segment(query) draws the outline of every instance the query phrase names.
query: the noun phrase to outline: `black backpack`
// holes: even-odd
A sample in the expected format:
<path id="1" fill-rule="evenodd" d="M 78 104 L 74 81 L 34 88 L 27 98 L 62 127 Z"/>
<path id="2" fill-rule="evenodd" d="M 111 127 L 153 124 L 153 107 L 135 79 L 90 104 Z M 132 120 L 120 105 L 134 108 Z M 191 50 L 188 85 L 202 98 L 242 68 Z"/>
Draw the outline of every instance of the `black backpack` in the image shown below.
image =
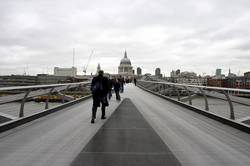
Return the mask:
<path id="1" fill-rule="evenodd" d="M 93 84 L 92 88 L 92 92 L 95 93 L 101 92 L 103 89 L 102 80 L 98 80 Z"/>

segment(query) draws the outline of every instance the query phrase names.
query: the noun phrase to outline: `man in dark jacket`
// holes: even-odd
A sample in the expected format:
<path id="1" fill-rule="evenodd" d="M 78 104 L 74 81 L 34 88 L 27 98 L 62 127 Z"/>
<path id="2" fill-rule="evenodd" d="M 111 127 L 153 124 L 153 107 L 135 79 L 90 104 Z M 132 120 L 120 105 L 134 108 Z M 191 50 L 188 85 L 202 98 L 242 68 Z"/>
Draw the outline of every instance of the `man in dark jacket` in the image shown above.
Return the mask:
<path id="1" fill-rule="evenodd" d="M 105 107 L 109 105 L 107 100 L 107 96 L 109 88 L 108 83 L 108 78 L 103 76 L 104 73 L 103 70 L 101 70 L 98 72 L 98 76 L 94 77 L 92 80 L 91 85 L 91 89 L 93 97 L 92 117 L 91 123 L 94 123 L 96 118 L 96 115 L 97 107 L 100 107 L 100 103 L 102 104 L 101 111 L 102 109 L 102 114 L 101 119 L 106 119 L 105 114 Z"/>

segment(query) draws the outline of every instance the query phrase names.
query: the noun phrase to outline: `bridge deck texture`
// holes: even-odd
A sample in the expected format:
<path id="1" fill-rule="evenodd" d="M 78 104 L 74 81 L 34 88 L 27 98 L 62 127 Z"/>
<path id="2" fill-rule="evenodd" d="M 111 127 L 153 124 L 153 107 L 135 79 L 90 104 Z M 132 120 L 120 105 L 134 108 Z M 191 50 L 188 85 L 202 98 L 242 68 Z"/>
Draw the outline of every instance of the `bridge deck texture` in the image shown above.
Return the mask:
<path id="1" fill-rule="evenodd" d="M 165 145 L 161 146 L 169 150 L 182 165 L 195 166 L 225 165 L 230 166 L 245 166 L 250 165 L 250 135 L 233 128 L 225 125 L 162 99 L 131 85 L 125 86 L 125 93 L 121 94 L 122 98 L 129 98 L 134 104 L 137 109 L 146 120 L 148 125 L 152 127 L 156 133 L 160 136 L 159 142 L 163 141 Z M 117 115 L 111 116 L 119 104 L 113 98 L 107 112 L 107 116 L 111 120 L 100 120 L 100 110 L 95 124 L 90 124 L 90 113 L 92 102 L 90 99 L 63 110 L 14 129 L 4 133 L 0 134 L 0 165 L 9 166 L 48 166 L 66 166 L 74 163 L 82 153 L 80 152 L 94 150 L 94 147 L 90 146 L 94 138 L 98 138 L 98 132 L 111 125 L 112 119 Z M 115 136 L 111 134 L 106 136 L 111 138 Z M 99 147 L 108 151 L 105 147 Z M 121 119 L 119 126 L 123 123 Z M 108 122 L 103 126 L 106 121 Z"/>
<path id="2" fill-rule="evenodd" d="M 133 104 L 130 99 L 124 99 L 122 103 L 111 117 L 91 140 L 73 162 L 70 166 L 108 166 L 150 166 L 154 165 L 161 166 L 169 165 L 174 166 L 178 166 L 181 164 L 179 162 L 167 147 L 161 139 L 149 124 L 145 120 L 141 114 L 136 108 Z"/>

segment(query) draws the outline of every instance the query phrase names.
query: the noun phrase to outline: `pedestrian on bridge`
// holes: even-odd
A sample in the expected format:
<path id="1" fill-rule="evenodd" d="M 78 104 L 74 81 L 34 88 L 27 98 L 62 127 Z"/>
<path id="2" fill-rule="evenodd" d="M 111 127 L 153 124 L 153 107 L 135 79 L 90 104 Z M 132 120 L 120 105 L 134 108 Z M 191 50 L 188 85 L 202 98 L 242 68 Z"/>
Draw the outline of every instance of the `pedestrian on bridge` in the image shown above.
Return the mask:
<path id="1" fill-rule="evenodd" d="M 134 76 L 134 84 L 136 87 L 137 80 Z"/>
<path id="2" fill-rule="evenodd" d="M 108 89 L 109 87 L 108 91 L 108 95 L 109 101 L 111 99 L 112 95 L 113 81 L 113 80 L 109 75 L 108 84 Z"/>
<path id="3" fill-rule="evenodd" d="M 94 77 L 92 80 L 91 85 L 91 89 L 93 97 L 92 115 L 92 118 L 91 123 L 94 123 L 96 118 L 96 113 L 98 106 L 99 108 L 101 103 L 102 105 L 101 107 L 102 113 L 101 119 L 106 119 L 105 112 L 105 107 L 109 105 L 107 98 L 108 93 L 109 89 L 108 82 L 108 78 L 103 76 L 104 73 L 103 70 L 101 70 L 98 72 L 98 76 Z"/>
<path id="4" fill-rule="evenodd" d="M 114 84 L 114 89 L 116 96 L 116 100 L 120 100 L 120 93 L 119 95 L 120 91 L 121 85 L 120 81 L 116 78 Z"/>
<path id="5" fill-rule="evenodd" d="M 121 75 L 119 79 L 120 85 L 120 92 L 123 93 L 124 91 L 124 87 L 125 81 L 123 77 Z"/>

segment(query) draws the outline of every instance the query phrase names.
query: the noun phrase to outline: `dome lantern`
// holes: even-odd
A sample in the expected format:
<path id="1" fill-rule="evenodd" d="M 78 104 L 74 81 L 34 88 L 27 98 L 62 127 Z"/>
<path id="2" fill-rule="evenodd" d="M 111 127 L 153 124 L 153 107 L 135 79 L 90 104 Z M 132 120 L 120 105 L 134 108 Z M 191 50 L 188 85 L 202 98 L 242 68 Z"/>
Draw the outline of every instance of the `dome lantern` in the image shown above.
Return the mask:
<path id="1" fill-rule="evenodd" d="M 127 52 L 125 50 L 124 57 L 122 60 L 121 58 L 120 65 L 124 64 L 125 65 L 131 65 L 131 61 L 130 60 L 127 56 Z"/>

